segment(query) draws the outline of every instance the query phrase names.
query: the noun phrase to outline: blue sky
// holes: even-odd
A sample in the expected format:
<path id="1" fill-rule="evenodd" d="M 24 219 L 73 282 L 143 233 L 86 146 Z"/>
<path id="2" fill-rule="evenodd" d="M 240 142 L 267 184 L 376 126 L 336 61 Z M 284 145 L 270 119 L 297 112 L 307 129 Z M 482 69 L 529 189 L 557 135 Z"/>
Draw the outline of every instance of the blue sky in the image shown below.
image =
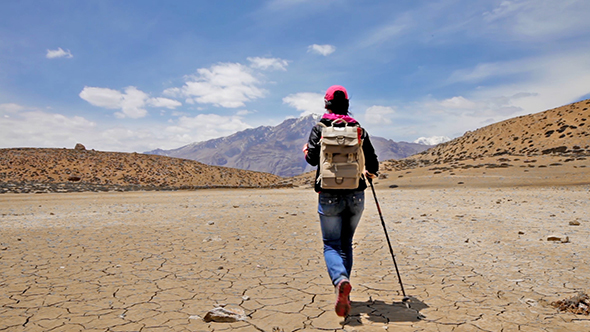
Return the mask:
<path id="1" fill-rule="evenodd" d="M 157 148 L 169 149 L 263 125 L 276 125 L 287 118 L 323 112 L 323 94 L 329 86 L 337 84 L 348 88 L 353 115 L 373 134 L 399 141 L 413 141 L 421 137 L 457 137 L 468 131 L 515 116 L 534 113 L 590 97 L 590 0 L 563 0 L 478 1 L 464 0 L 417 1 L 278 0 L 270 1 L 87 1 L 3 1 L 0 5 L 0 147 L 73 147 L 78 141 L 88 148 L 107 151 L 141 152 Z"/>

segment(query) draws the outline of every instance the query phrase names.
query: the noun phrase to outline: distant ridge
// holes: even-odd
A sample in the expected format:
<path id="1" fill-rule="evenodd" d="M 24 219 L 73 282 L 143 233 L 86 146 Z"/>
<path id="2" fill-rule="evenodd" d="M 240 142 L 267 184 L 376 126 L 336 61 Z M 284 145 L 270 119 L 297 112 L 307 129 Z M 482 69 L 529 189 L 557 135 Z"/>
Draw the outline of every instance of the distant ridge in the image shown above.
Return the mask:
<path id="1" fill-rule="evenodd" d="M 302 146 L 307 142 L 311 129 L 320 120 L 318 115 L 310 115 L 305 117 L 288 119 L 276 126 L 263 126 L 238 132 L 229 136 L 191 144 L 176 149 L 168 150 L 157 149 L 143 153 L 148 154 L 162 155 L 195 160 L 207 164 L 257 171 L 265 172 L 285 177 L 295 176 L 314 169 L 306 163 L 301 152 Z M 371 141 L 375 147 L 379 160 L 400 159 L 424 151 L 432 146 L 403 142 L 397 142 L 379 137 L 371 136 Z"/>

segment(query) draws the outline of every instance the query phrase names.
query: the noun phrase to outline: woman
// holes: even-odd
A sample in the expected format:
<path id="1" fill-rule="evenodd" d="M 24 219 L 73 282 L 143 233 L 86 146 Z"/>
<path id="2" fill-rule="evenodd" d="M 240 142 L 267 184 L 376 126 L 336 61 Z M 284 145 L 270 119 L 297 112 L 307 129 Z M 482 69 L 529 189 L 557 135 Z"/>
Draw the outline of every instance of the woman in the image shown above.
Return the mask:
<path id="1" fill-rule="evenodd" d="M 355 231 L 364 209 L 364 191 L 367 187 L 364 177 L 360 179 L 357 189 L 322 189 L 321 180 L 317 181 L 320 175 L 320 166 L 316 173 L 315 191 L 319 193 L 318 202 L 318 209 L 324 246 L 324 257 L 331 280 L 336 289 L 337 297 L 335 308 L 337 315 L 343 317 L 347 316 L 350 310 L 349 294 L 352 288 L 350 278 L 353 261 L 352 242 Z M 349 100 L 346 88 L 336 85 L 328 89 L 324 97 L 326 111 L 319 123 L 312 128 L 308 142 L 303 149 L 306 161 L 313 166 L 317 166 L 320 160 L 322 128 L 342 123 L 348 126 L 359 126 L 358 122 L 349 115 Z M 361 131 L 362 149 L 364 153 L 364 176 L 374 178 L 378 171 L 378 160 L 368 134 L 363 128 Z"/>

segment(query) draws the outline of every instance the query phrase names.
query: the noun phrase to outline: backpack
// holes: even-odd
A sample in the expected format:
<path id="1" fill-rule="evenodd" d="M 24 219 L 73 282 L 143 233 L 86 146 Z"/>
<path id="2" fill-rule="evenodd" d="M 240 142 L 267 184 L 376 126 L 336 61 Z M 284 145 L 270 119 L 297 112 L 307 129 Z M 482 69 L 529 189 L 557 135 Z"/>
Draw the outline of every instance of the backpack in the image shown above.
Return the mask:
<path id="1" fill-rule="evenodd" d="M 364 155 L 362 147 L 363 142 L 361 138 L 363 129 L 357 124 L 353 126 L 348 126 L 346 121 L 340 119 L 335 121 L 329 126 L 319 123 L 323 127 L 320 142 L 321 149 L 320 154 L 319 174 L 318 181 L 322 189 L 357 189 L 364 170 Z"/>

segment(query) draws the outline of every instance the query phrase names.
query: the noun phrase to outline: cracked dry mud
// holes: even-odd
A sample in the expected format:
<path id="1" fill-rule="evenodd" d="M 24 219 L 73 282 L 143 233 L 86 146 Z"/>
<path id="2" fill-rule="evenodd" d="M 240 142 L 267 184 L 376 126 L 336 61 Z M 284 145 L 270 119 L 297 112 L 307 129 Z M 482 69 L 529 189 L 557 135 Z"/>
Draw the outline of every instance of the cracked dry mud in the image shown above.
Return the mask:
<path id="1" fill-rule="evenodd" d="M 344 321 L 333 313 L 334 294 L 323 263 L 315 194 L 310 189 L 224 190 L 169 192 L 99 193 L 0 195 L 0 331 L 310 331 L 314 330 L 401 331 L 590 331 L 590 317 L 558 312 L 550 303 L 589 290 L 589 228 L 588 186 L 559 188 L 491 189 L 482 188 L 401 190 L 378 188 L 378 194 L 407 294 L 413 296 L 411 310 L 402 305 L 399 286 L 372 197 L 368 190 L 365 212 L 355 240 L 356 244 L 351 315 Z M 197 318 L 218 305 L 245 310 L 248 320 L 235 323 L 207 323 Z M 547 242 L 547 235 L 556 233 L 568 235 L 570 243 Z M 580 220 L 580 226 L 569 226 L 569 220 Z M 418 312 L 426 317 L 418 319 Z"/>

